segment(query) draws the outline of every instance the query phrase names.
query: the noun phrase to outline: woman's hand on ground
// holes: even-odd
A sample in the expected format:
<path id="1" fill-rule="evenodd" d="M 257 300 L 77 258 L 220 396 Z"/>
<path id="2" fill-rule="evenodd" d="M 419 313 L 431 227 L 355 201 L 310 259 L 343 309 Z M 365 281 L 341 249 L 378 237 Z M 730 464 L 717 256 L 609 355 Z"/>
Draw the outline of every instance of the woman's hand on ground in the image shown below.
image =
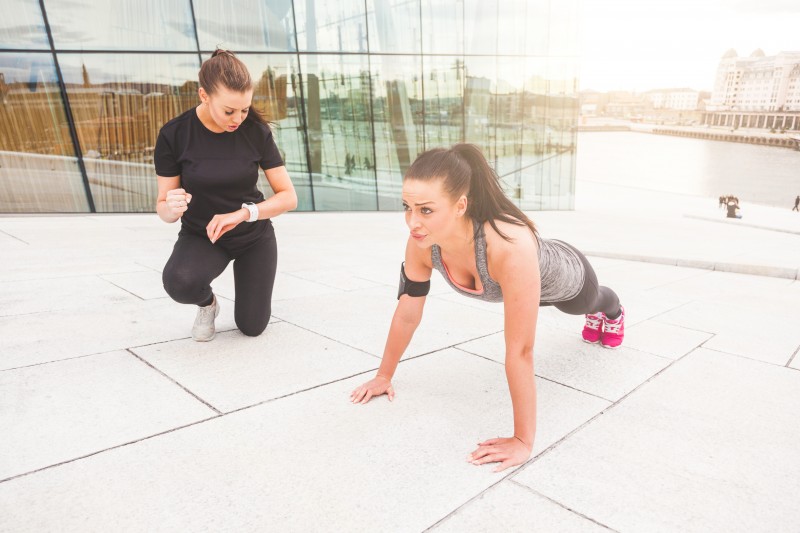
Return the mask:
<path id="1" fill-rule="evenodd" d="M 214 243 L 223 235 L 234 228 L 239 224 L 243 222 L 249 217 L 249 213 L 245 215 L 245 209 L 241 209 L 239 210 L 225 214 L 215 215 L 206 227 L 208 236 L 212 243 Z"/>
<path id="2" fill-rule="evenodd" d="M 165 201 L 170 215 L 177 218 L 181 218 L 184 212 L 188 209 L 188 204 L 189 204 L 193 195 L 186 193 L 184 189 L 180 188 L 178 189 L 174 189 L 167 192 Z"/>
<path id="3" fill-rule="evenodd" d="M 352 403 L 359 403 L 363 404 L 368 402 L 372 397 L 387 394 L 390 401 L 393 401 L 395 394 L 391 381 L 387 378 L 382 376 L 378 376 L 365 383 L 352 391 L 350 398 Z"/>
<path id="4" fill-rule="evenodd" d="M 467 460 L 475 465 L 481 465 L 487 463 L 500 463 L 492 472 L 499 472 L 513 466 L 519 465 L 527 461 L 531 454 L 532 450 L 532 446 L 524 442 L 517 437 L 501 438 L 490 439 L 478 444 L 479 447 L 468 456 Z"/>

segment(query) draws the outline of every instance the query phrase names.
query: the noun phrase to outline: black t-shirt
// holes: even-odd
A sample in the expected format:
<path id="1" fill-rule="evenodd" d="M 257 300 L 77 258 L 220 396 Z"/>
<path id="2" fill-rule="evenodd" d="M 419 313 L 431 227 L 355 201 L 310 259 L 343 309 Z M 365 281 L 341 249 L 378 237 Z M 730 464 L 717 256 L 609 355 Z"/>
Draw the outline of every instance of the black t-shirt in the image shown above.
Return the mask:
<path id="1" fill-rule="evenodd" d="M 164 125 L 161 129 L 155 146 L 154 159 L 156 174 L 162 177 L 180 176 L 180 187 L 193 196 L 181 220 L 181 232 L 206 236 L 206 227 L 214 215 L 240 210 L 243 202 L 259 203 L 264 200 L 264 196 L 257 186 L 260 169 L 276 168 L 284 164 L 269 128 L 249 118 L 244 121 L 236 131 L 216 133 L 205 127 L 197 115 L 196 109 L 192 108 Z M 221 237 L 218 242 L 227 242 L 231 244 L 243 244 L 259 237 L 272 225 L 266 219 L 252 223 L 242 223 Z"/>

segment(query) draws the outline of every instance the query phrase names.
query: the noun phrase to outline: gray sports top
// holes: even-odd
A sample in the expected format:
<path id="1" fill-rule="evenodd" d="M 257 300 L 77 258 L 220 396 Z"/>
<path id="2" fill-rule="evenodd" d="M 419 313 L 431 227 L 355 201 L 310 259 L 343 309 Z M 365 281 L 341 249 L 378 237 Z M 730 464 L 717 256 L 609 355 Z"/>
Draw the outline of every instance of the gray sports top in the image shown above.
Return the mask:
<path id="1" fill-rule="evenodd" d="M 585 272 L 582 260 L 569 245 L 557 240 L 540 239 L 537 234 L 541 287 L 540 302 L 545 303 L 553 303 L 569 300 L 578 295 L 583 287 Z M 441 258 L 441 252 L 438 245 L 432 245 L 431 253 L 432 263 L 454 290 L 466 296 L 490 302 L 501 302 L 503 299 L 501 286 L 489 276 L 488 269 L 484 228 L 473 221 L 477 231 L 475 239 L 475 252 L 477 271 L 483 288 L 482 292 L 472 291 L 454 283 L 449 274 Z"/>

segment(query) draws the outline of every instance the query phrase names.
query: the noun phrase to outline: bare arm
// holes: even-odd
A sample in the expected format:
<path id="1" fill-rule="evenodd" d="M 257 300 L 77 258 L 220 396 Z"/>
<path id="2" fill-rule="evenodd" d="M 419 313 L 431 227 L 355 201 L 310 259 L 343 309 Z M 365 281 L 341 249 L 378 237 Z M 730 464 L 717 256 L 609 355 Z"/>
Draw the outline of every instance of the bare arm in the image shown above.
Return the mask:
<path id="1" fill-rule="evenodd" d="M 170 177 L 164 177 L 158 176 L 158 194 L 156 206 L 156 211 L 159 217 L 164 221 L 168 223 L 173 223 L 182 217 L 184 212 L 188 209 L 188 204 L 191 200 L 191 195 L 180 188 L 180 176 Z"/>
<path id="2" fill-rule="evenodd" d="M 492 253 L 489 264 L 491 275 L 502 286 L 504 303 L 505 370 L 513 407 L 514 430 L 513 437 L 491 439 L 481 443 L 469 458 L 475 464 L 494 462 L 502 463 L 494 470 L 499 471 L 526 461 L 531 455 L 536 429 L 536 390 L 534 372 L 533 350 L 541 289 L 536 240 L 525 227 L 522 232 L 515 230 L 512 237 L 516 240 L 512 243 L 500 240 L 499 236 L 489 244 Z"/>
<path id="3" fill-rule="evenodd" d="M 382 361 L 375 378 L 356 389 L 351 394 L 351 400 L 355 403 L 366 403 L 373 396 L 386 393 L 391 401 L 395 395 L 391 382 L 399 362 L 421 321 L 426 296 L 413 297 L 406 294 L 400 297 L 391 323 L 383 354 Z M 420 249 L 409 239 L 406 250 L 405 271 L 408 278 L 414 281 L 427 281 L 431 277 L 432 267 L 426 257 L 430 252 L 426 249 Z"/>
<path id="4" fill-rule="evenodd" d="M 265 175 L 275 195 L 257 204 L 259 212 L 258 220 L 272 218 L 297 207 L 297 196 L 294 188 L 285 166 L 281 166 L 265 170 Z M 250 215 L 248 210 L 243 207 L 233 212 L 215 215 L 206 227 L 208 238 L 215 243 L 221 236 L 234 228 L 239 224 L 248 220 Z"/>

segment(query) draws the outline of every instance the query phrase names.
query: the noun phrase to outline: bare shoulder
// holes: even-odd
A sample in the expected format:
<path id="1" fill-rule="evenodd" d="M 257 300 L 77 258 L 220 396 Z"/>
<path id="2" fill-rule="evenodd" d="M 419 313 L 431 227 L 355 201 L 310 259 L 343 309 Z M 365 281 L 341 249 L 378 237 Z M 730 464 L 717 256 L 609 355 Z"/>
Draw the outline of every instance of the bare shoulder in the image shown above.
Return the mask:
<path id="1" fill-rule="evenodd" d="M 510 240 L 507 240 L 494 229 L 489 222 L 484 222 L 484 232 L 490 255 L 526 255 L 531 252 L 538 253 L 538 244 L 536 238 L 527 226 L 514 224 L 498 220 L 495 220 L 497 227 Z"/>

